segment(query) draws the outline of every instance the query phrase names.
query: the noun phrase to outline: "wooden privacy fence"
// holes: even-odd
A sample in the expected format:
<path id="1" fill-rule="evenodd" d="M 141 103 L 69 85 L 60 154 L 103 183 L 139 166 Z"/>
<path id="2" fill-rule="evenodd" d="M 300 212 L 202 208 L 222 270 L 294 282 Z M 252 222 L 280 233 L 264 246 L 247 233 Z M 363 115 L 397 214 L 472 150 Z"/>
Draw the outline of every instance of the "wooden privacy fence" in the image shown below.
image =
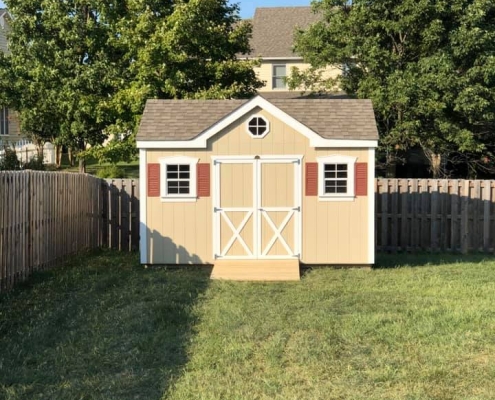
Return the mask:
<path id="1" fill-rule="evenodd" d="M 130 179 L 102 180 L 89 175 L 45 172 L 0 172 L 0 292 L 10 288 L 16 283 L 24 280 L 34 271 L 54 266 L 66 257 L 82 250 L 100 247 L 107 247 L 124 251 L 133 251 L 139 248 L 139 181 Z M 449 251 L 466 253 L 470 251 L 495 252 L 495 181 L 468 180 L 400 179 L 377 179 L 376 184 L 376 237 L 377 251 L 387 252 L 408 251 Z"/>
<path id="2" fill-rule="evenodd" d="M 139 241 L 138 186 L 133 180 L 112 180 L 104 181 L 89 175 L 45 172 L 0 172 L 0 292 L 10 289 L 18 282 L 24 281 L 34 271 L 54 266 L 67 257 L 82 250 L 100 247 L 108 247 L 126 251 L 137 250 Z"/>
<path id="3" fill-rule="evenodd" d="M 495 252 L 495 181 L 483 180 L 394 179 L 377 179 L 376 184 L 376 237 L 377 251 L 395 252 L 400 251 L 447 251 L 467 253 L 470 251 Z"/>

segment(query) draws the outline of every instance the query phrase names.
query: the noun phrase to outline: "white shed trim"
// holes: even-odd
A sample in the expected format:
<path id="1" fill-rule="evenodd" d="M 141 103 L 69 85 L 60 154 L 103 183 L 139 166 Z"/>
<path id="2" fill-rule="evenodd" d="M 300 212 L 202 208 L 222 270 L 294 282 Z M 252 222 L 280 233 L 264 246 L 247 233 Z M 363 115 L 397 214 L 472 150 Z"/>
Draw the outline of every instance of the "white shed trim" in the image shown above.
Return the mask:
<path id="1" fill-rule="evenodd" d="M 326 148 L 330 147 L 337 148 L 369 148 L 378 146 L 378 140 L 358 140 L 336 139 L 326 139 L 304 125 L 291 116 L 262 97 L 258 95 L 222 119 L 200 134 L 195 139 L 182 141 L 147 141 L 137 140 L 137 147 L 140 149 L 172 149 L 189 149 L 193 148 L 202 149 L 206 149 L 208 140 L 230 125 L 235 122 L 254 109 L 258 107 L 268 112 L 294 129 L 309 139 L 311 147 L 319 148 Z"/>
<path id="2" fill-rule="evenodd" d="M 375 148 L 369 148 L 368 151 L 368 256 L 369 264 L 375 264 Z"/>
<path id="3" fill-rule="evenodd" d="M 147 222 L 147 197 L 148 199 L 146 188 L 147 190 L 147 159 L 146 150 L 140 149 L 139 152 L 139 165 L 140 181 L 139 185 L 140 199 L 141 199 L 140 204 L 140 260 L 141 264 L 148 264 L 148 245 Z"/>

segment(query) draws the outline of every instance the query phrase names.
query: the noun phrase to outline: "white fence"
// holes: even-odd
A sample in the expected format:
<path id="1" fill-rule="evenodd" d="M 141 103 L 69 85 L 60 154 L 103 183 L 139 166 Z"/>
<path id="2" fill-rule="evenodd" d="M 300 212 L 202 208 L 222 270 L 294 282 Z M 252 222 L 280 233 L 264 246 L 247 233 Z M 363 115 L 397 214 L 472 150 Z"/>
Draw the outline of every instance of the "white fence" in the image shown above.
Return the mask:
<path id="1" fill-rule="evenodd" d="M 0 139 L 0 160 L 4 155 L 5 151 L 4 148 L 7 147 L 14 149 L 16 153 L 18 158 L 22 163 L 26 163 L 38 154 L 38 150 L 36 146 L 31 141 L 27 139 L 11 140 L 4 140 Z M 55 146 L 50 143 L 46 143 L 43 147 L 43 155 L 45 164 L 56 164 L 56 154 Z"/>

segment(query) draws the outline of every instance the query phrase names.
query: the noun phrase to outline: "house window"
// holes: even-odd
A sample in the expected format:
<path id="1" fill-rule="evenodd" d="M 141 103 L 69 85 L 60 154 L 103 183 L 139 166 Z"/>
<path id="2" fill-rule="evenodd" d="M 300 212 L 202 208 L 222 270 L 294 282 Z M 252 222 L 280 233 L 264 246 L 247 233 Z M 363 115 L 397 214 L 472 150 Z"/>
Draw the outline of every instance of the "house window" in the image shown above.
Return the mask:
<path id="1" fill-rule="evenodd" d="M 171 164 L 166 166 L 167 182 L 167 195 L 190 195 L 190 164 Z"/>
<path id="2" fill-rule="evenodd" d="M 357 158 L 348 156 L 338 155 L 330 155 L 332 156 L 317 157 L 318 164 L 319 188 L 318 193 L 321 200 L 331 201 L 346 200 L 353 200 L 354 196 L 354 175 L 355 165 Z"/>
<path id="3" fill-rule="evenodd" d="M 161 168 L 161 197 L 162 201 L 195 201 L 197 196 L 196 183 L 196 174 L 198 159 L 189 157 L 177 156 L 179 157 L 171 157 L 163 158 L 159 160 Z"/>
<path id="4" fill-rule="evenodd" d="M 8 113 L 8 109 L 4 107 L 0 109 L 0 135 L 8 135 L 9 133 L 9 124 Z"/>
<path id="5" fill-rule="evenodd" d="M 248 121 L 247 126 L 247 131 L 252 137 L 257 138 L 262 138 L 266 136 L 269 132 L 269 121 L 262 116 L 254 116 Z"/>
<path id="6" fill-rule="evenodd" d="M 324 194 L 333 194 L 337 193 L 342 194 L 347 194 L 348 186 L 348 164 L 324 164 Z"/>
<path id="7" fill-rule="evenodd" d="M 272 89 L 285 89 L 287 88 L 285 79 L 286 79 L 287 74 L 286 73 L 286 65 L 274 65 L 273 68 Z"/>

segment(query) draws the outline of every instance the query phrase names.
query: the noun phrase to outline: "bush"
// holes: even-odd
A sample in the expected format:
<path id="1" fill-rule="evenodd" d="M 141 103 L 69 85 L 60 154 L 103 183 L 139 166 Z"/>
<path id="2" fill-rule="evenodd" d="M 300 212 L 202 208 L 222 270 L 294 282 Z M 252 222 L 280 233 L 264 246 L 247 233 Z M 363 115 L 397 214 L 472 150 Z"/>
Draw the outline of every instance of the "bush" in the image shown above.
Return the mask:
<path id="1" fill-rule="evenodd" d="M 110 165 L 112 166 L 106 166 L 101 168 L 96 172 L 96 176 L 103 179 L 110 178 L 118 178 L 118 179 L 127 177 L 126 176 L 126 174 L 124 170 L 120 168 L 115 165 Z"/>
<path id="2" fill-rule="evenodd" d="M 7 147 L 4 147 L 4 152 L 3 156 L 0 157 L 0 171 L 4 171 L 21 170 L 21 163 L 18 158 L 15 150 L 11 148 Z"/>
<path id="3" fill-rule="evenodd" d="M 42 171 L 46 170 L 45 164 L 44 163 L 44 159 L 43 155 L 36 155 L 32 157 L 31 158 L 28 162 L 23 165 L 23 169 L 28 170 L 33 170 Z"/>

